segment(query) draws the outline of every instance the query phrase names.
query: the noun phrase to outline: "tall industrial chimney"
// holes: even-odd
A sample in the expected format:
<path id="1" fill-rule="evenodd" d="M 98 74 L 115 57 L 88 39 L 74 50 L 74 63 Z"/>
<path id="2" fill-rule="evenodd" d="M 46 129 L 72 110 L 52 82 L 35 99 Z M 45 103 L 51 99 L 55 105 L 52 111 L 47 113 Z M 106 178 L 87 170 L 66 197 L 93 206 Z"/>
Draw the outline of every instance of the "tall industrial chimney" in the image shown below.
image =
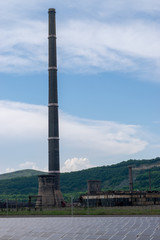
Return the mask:
<path id="1" fill-rule="evenodd" d="M 56 43 L 56 28 L 55 13 L 55 9 L 51 8 L 48 12 L 49 16 L 49 33 L 48 37 L 49 41 L 48 40 L 49 48 L 48 70 L 49 82 L 49 89 L 48 110 L 48 122 L 49 126 L 48 139 L 49 160 L 48 158 L 49 164 L 48 169 L 50 174 L 53 174 L 55 177 L 55 189 L 58 190 L 60 189 L 60 179 L 59 158 L 59 134 L 58 113 L 58 101 L 57 80 L 57 64 Z"/>
<path id="2" fill-rule="evenodd" d="M 48 61 L 48 65 L 49 87 L 48 112 L 48 165 L 48 169 L 49 175 L 40 175 L 38 178 L 39 184 L 39 188 L 38 195 L 39 197 L 35 205 L 40 208 L 41 204 L 43 208 L 48 208 L 56 206 L 65 206 L 64 200 L 62 194 L 60 190 L 60 179 L 59 156 L 59 135 L 58 112 L 58 108 L 57 73 L 57 65 L 56 42 L 56 30 L 55 11 L 54 7 L 48 10 L 49 19 L 49 23 L 48 46 L 49 44 L 48 51 L 49 56 Z"/>

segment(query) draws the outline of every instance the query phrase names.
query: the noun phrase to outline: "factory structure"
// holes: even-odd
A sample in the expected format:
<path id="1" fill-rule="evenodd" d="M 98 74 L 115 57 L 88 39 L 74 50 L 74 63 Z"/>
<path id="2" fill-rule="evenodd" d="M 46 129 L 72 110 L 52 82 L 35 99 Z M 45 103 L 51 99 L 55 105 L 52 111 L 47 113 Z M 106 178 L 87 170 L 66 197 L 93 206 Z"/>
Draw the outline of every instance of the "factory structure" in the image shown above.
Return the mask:
<path id="1" fill-rule="evenodd" d="M 99 206 L 111 207 L 118 206 L 143 206 L 156 205 L 160 205 L 160 191 L 133 191 L 132 167 L 130 165 L 129 170 L 129 191 L 101 191 L 101 181 L 93 180 L 89 180 L 88 183 L 88 191 L 87 193 L 80 196 L 80 201 L 82 206 L 98 207 Z"/>
<path id="2" fill-rule="evenodd" d="M 37 197 L 36 207 L 50 208 L 55 207 L 64 207 L 65 203 L 60 188 L 60 168 L 59 145 L 59 136 L 58 101 L 57 78 L 57 64 L 56 41 L 56 30 L 55 9 L 51 7 L 48 11 L 49 26 L 48 37 L 48 82 L 49 89 L 48 108 L 48 174 L 38 176 L 38 181 L 39 185 L 38 196 L 30 196 L 30 203 L 32 197 Z M 133 191 L 132 167 L 129 167 L 129 191 L 101 191 L 101 182 L 96 180 L 88 180 L 88 192 L 80 196 L 80 202 L 83 207 L 87 205 L 96 207 L 97 206 L 135 206 L 156 205 L 160 205 L 160 192 L 156 191 Z"/>

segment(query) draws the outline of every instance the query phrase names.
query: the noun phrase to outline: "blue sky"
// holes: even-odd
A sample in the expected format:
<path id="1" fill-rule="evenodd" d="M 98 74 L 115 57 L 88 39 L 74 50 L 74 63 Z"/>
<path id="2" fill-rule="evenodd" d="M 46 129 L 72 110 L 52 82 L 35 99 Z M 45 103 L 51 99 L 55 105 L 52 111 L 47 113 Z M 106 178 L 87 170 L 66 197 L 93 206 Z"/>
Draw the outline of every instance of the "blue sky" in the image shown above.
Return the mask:
<path id="1" fill-rule="evenodd" d="M 124 160 L 133 159 L 148 159 L 160 156 L 160 113 L 159 109 L 160 95 L 160 47 L 159 43 L 160 35 L 160 4 L 158 0 L 117 0 L 113 1 L 109 0 L 86 0 L 79 1 L 75 0 L 57 1 L 31 0 L 33 1 L 8 0 L 0 3 L 0 116 L 0 173 L 27 168 L 47 170 L 48 155 L 47 150 L 47 124 L 48 78 L 47 64 L 48 58 L 48 8 L 56 8 L 58 67 L 58 88 L 60 116 L 60 145 L 61 171 L 73 171 L 90 167 L 114 164 Z"/>

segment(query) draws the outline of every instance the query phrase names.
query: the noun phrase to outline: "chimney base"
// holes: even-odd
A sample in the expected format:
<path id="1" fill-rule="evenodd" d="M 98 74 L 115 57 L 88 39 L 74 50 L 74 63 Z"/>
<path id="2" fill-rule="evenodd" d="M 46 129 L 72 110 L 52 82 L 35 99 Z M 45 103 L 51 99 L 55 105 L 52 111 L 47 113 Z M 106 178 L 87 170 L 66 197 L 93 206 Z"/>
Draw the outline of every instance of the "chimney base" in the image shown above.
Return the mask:
<path id="1" fill-rule="evenodd" d="M 55 207 L 63 207 L 65 206 L 65 202 L 64 201 L 63 196 L 60 190 L 56 190 L 55 188 L 56 178 L 55 180 L 55 175 L 40 175 L 39 177 L 38 175 L 38 180 L 39 186 L 38 195 L 41 196 L 41 199 L 37 199 L 36 206 L 36 208 L 42 208 L 49 209 Z"/>

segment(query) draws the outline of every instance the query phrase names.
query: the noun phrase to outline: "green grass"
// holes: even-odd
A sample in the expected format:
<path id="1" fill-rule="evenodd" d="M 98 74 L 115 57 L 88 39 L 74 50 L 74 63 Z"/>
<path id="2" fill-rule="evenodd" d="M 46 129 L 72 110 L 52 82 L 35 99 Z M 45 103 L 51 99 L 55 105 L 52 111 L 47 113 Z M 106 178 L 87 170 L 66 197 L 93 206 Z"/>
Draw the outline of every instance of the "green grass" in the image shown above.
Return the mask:
<path id="1" fill-rule="evenodd" d="M 78 208 L 74 207 L 73 210 L 73 214 L 75 216 L 79 215 L 84 216 L 88 215 L 93 216 L 102 216 L 112 215 L 110 216 L 119 215 L 160 215 L 160 207 L 158 206 L 154 207 L 150 206 L 151 207 L 118 207 L 98 208 L 88 208 L 90 209 L 84 208 Z M 22 209 L 18 211 L 14 210 L 8 210 L 8 213 L 6 209 L 0 211 L 0 216 L 4 216 L 6 215 L 10 216 L 17 215 L 23 216 L 28 215 L 32 215 L 37 216 L 42 215 L 63 216 L 61 215 L 65 216 L 72 215 L 72 213 L 71 208 L 67 207 L 68 208 L 55 208 L 51 210 L 45 210 L 39 211 L 41 210 L 36 210 L 36 212 L 33 208 L 30 212 L 26 207 L 26 209 Z"/>

